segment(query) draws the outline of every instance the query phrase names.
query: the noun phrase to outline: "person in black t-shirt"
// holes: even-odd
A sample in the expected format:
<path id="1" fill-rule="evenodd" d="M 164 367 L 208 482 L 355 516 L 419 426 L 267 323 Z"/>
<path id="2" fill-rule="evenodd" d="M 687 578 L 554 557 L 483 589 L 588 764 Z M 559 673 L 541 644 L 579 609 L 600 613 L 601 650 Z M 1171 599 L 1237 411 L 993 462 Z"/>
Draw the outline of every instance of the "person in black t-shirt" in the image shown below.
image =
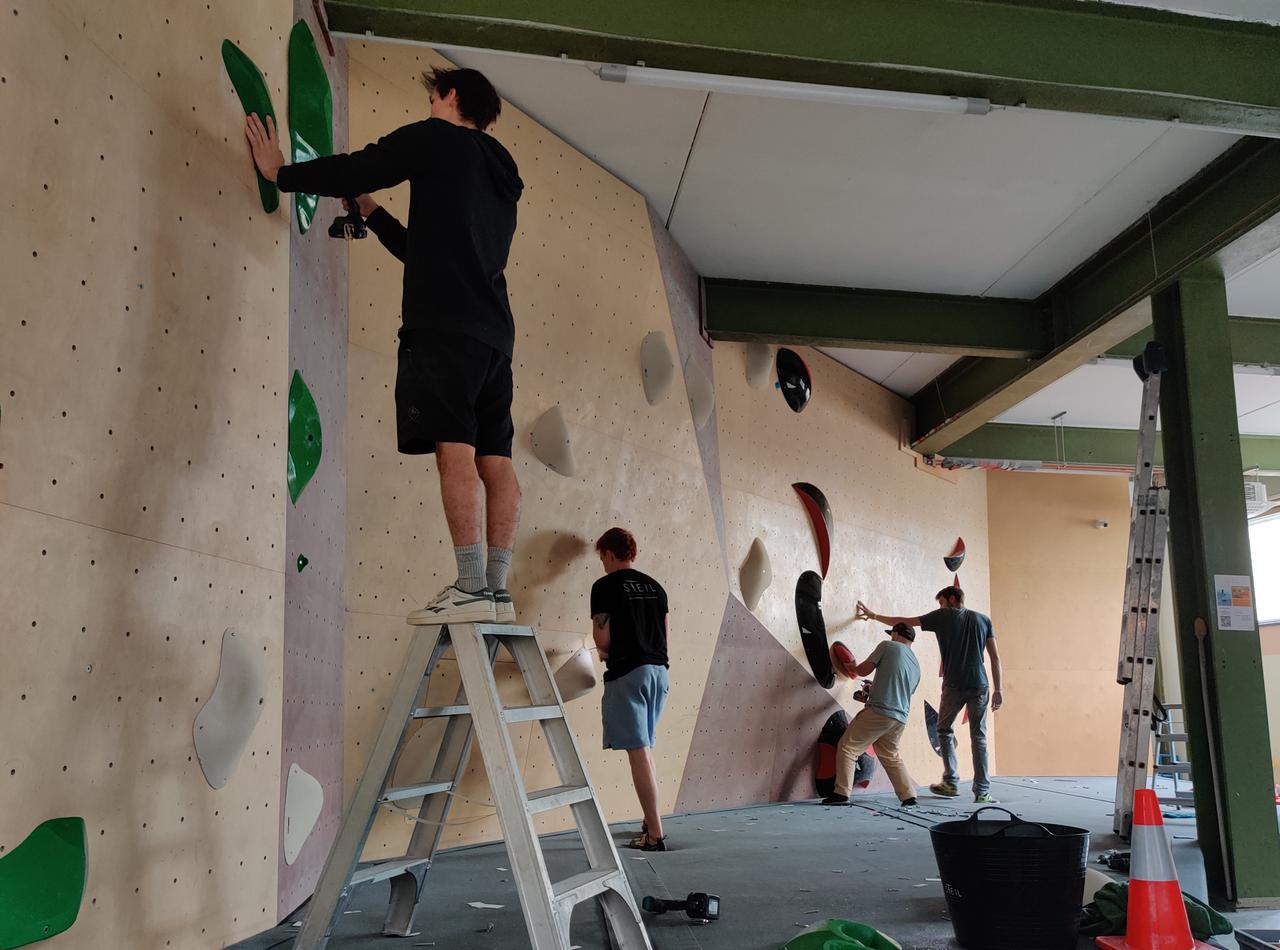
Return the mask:
<path id="1" fill-rule="evenodd" d="M 510 153 L 485 131 L 498 117 L 502 101 L 486 77 L 472 69 L 436 69 L 422 77 L 430 95 L 430 118 L 401 127 L 358 151 L 285 166 L 270 116 L 265 128 L 255 113 L 246 118 L 246 132 L 258 170 L 283 191 L 355 199 L 359 210 L 385 247 L 405 265 L 396 392 L 398 451 L 411 455 L 436 453 L 444 508 L 458 563 L 458 579 L 408 619 L 410 623 L 475 622 L 515 623 L 515 609 L 506 584 L 520 513 L 520 488 L 511 462 L 514 328 L 504 273 L 516 224 L 516 205 L 524 187 Z M 387 188 L 410 181 L 410 209 L 406 228 L 366 193 Z M 481 514 L 487 510 L 487 570 Z"/>
<path id="2" fill-rule="evenodd" d="M 590 603 L 594 640 L 606 665 L 602 709 L 604 749 L 626 750 L 644 819 L 640 834 L 631 841 L 630 847 L 646 851 L 666 851 L 667 847 L 658 806 L 658 784 L 651 749 L 655 744 L 657 723 L 669 690 L 667 640 L 668 597 L 658 581 L 632 568 L 638 550 L 632 534 L 616 526 L 601 536 L 595 545 L 606 574 L 592 585 Z"/>

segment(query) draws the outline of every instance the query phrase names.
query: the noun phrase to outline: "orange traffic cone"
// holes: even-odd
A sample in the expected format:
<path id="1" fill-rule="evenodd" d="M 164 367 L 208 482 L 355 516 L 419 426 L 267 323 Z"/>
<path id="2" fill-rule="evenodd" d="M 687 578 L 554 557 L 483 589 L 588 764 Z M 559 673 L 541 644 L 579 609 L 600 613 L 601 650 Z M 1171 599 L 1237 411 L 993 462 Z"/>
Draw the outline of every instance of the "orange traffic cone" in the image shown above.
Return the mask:
<path id="1" fill-rule="evenodd" d="M 1159 805 L 1155 792 L 1150 789 L 1138 789 L 1135 794 L 1131 841 L 1132 856 L 1125 936 L 1097 936 L 1096 946 L 1108 950 L 1212 950 L 1211 946 L 1192 937 L 1169 842 L 1165 834 Z"/>

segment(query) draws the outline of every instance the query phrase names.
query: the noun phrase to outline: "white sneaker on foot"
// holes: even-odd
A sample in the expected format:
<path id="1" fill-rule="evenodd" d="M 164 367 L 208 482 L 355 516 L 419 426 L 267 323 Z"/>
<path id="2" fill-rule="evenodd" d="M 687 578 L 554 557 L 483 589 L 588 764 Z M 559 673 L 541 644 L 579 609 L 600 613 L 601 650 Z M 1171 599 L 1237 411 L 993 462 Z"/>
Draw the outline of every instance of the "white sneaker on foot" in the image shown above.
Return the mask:
<path id="1" fill-rule="evenodd" d="M 516 613 L 509 589 L 495 589 L 493 593 L 495 608 L 496 624 L 516 624 Z"/>
<path id="2" fill-rule="evenodd" d="M 454 623 L 495 623 L 495 605 L 493 593 L 486 587 L 475 593 L 469 593 L 449 584 L 423 608 L 410 612 L 406 619 L 408 623 L 414 625 L 428 625 Z"/>

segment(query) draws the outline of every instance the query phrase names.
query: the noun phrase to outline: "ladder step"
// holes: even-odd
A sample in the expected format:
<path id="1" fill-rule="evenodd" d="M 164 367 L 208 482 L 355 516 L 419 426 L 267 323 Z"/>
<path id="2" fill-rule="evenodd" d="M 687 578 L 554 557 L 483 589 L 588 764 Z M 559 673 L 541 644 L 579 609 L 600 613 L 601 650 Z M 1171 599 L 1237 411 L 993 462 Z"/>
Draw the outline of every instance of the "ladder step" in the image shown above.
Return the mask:
<path id="1" fill-rule="evenodd" d="M 470 715 L 470 707 L 465 705 L 451 705 L 449 706 L 425 707 L 414 708 L 413 719 L 437 718 Z"/>
<path id="2" fill-rule="evenodd" d="M 1150 768 L 1157 773 L 1163 773 L 1168 772 L 1182 774 L 1191 774 L 1191 765 L 1188 763 L 1168 763 L 1166 764 L 1155 764 Z"/>
<path id="3" fill-rule="evenodd" d="M 1188 742 L 1188 735 L 1184 733 L 1157 733 L 1153 735 L 1157 742 Z"/>
<path id="4" fill-rule="evenodd" d="M 515 723 L 556 719 L 563 719 L 563 711 L 561 707 L 556 705 L 547 705 L 545 706 L 526 706 L 505 708 L 502 712 L 502 717 L 506 723 Z"/>
<path id="5" fill-rule="evenodd" d="M 533 792 L 528 795 L 529 809 L 530 814 L 536 814 L 588 800 L 593 796 L 590 786 L 578 786 L 562 785 Z"/>
<path id="6" fill-rule="evenodd" d="M 579 873 L 554 884 L 553 889 L 554 900 L 558 903 L 572 906 L 603 893 L 614 883 L 622 872 L 616 868 L 595 869 Z"/>
<path id="7" fill-rule="evenodd" d="M 423 797 L 453 790 L 453 783 L 449 781 L 444 782 L 430 782 L 395 788 L 387 789 L 379 802 L 385 803 Z"/>
<path id="8" fill-rule="evenodd" d="M 1172 805 L 1181 805 L 1194 806 L 1194 797 L 1187 795 L 1177 795 L 1179 796 L 1161 797 L 1157 799 L 1161 804 Z"/>
<path id="9" fill-rule="evenodd" d="M 477 623 L 477 632 L 484 636 L 515 637 L 536 637 L 534 627 L 498 624 L 489 624 Z"/>
<path id="10" fill-rule="evenodd" d="M 351 879 L 351 886 L 382 881 L 395 877 L 417 866 L 429 864 L 431 859 L 426 857 L 396 859 L 357 869 Z"/>

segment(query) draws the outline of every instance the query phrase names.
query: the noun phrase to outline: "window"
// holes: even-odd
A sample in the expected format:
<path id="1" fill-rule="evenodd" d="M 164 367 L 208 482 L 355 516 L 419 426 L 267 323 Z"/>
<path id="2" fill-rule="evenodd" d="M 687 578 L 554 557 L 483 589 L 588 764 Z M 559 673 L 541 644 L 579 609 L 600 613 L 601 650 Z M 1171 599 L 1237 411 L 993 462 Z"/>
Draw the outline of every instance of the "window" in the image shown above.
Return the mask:
<path id="1" fill-rule="evenodd" d="M 1257 618 L 1260 624 L 1280 622 L 1280 515 L 1275 515 L 1250 524 L 1249 528 L 1257 606 Z"/>

